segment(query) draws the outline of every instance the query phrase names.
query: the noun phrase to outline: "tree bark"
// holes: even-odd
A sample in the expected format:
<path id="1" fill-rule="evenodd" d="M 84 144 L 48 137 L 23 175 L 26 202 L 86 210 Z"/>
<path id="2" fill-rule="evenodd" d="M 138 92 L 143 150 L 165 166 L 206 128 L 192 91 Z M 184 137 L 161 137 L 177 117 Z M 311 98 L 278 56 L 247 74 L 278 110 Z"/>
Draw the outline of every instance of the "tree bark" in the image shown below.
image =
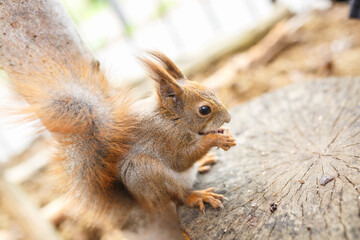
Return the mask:
<path id="1" fill-rule="evenodd" d="M 321 81 L 299 83 L 265 95 L 232 110 L 232 120 L 230 129 L 237 139 L 237 146 L 228 152 L 218 152 L 217 155 L 220 160 L 210 172 L 201 176 L 195 189 L 215 187 L 230 200 L 224 202 L 225 209 L 213 209 L 208 206 L 204 215 L 197 209 L 193 209 L 183 206 L 178 209 L 178 217 L 182 229 L 192 239 L 341 239 L 360 239 L 360 78 L 356 79 L 332 79 Z"/>
<path id="2" fill-rule="evenodd" d="M 45 58 L 55 58 L 55 60 L 61 60 L 66 62 L 66 59 L 73 56 L 84 56 L 91 57 L 91 53 L 84 44 L 69 16 L 64 9 L 59 0 L 6 0 L 0 2 L 0 65 L 10 76 L 13 71 L 25 73 L 28 72 L 42 64 L 47 64 L 41 61 Z"/>

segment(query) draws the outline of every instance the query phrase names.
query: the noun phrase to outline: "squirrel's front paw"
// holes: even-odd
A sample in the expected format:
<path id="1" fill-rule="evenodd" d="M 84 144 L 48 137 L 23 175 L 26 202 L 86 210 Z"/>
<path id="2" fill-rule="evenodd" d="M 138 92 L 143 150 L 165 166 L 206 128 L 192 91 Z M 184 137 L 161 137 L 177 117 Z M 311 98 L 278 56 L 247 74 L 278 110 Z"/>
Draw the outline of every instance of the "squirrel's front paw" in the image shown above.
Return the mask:
<path id="1" fill-rule="evenodd" d="M 228 129 L 222 128 L 216 131 L 204 135 L 204 141 L 212 147 L 218 147 L 223 149 L 226 151 L 230 149 L 231 147 L 236 146 L 235 140 L 230 133 Z"/>
<path id="2" fill-rule="evenodd" d="M 200 173 L 204 173 L 210 170 L 211 165 L 215 164 L 216 160 L 215 155 L 213 153 L 209 152 L 198 161 L 197 162 L 198 168 L 198 172 Z"/>
<path id="3" fill-rule="evenodd" d="M 207 188 L 209 189 L 202 190 L 198 190 L 192 191 L 190 195 L 188 197 L 185 202 L 185 205 L 192 207 L 198 206 L 203 213 L 205 213 L 205 209 L 204 202 L 206 202 L 210 204 L 213 208 L 223 208 L 223 206 L 221 202 L 222 199 L 226 199 L 223 195 L 214 193 L 213 194 L 214 188 Z"/>
<path id="4" fill-rule="evenodd" d="M 222 129 L 223 131 L 222 135 L 221 133 L 217 134 L 217 144 L 216 146 L 221 148 L 226 151 L 230 149 L 231 147 L 236 146 L 235 140 L 228 129 Z"/>

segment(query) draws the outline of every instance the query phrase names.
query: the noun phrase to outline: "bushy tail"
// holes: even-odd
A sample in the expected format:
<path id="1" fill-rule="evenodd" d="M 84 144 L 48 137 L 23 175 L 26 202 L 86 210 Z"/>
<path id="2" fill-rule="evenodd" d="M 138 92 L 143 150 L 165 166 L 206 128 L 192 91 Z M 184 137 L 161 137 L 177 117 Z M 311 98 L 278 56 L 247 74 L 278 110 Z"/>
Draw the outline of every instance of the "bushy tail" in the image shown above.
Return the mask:
<path id="1" fill-rule="evenodd" d="M 82 208 L 92 203 L 102 209 L 108 200 L 114 198 L 112 189 L 116 188 L 115 183 L 118 170 L 118 163 L 129 148 L 136 123 L 130 112 L 131 102 L 125 93 L 120 93 L 111 88 L 103 72 L 99 69 L 97 64 L 93 64 L 86 59 L 72 58 L 66 64 L 47 59 L 43 65 L 29 74 L 11 73 L 16 91 L 25 98 L 29 104 L 28 108 L 24 110 L 30 118 L 39 118 L 47 130 L 53 133 L 58 143 L 58 153 L 55 159 L 63 178 L 60 187 L 66 190 L 69 196 L 76 199 Z"/>

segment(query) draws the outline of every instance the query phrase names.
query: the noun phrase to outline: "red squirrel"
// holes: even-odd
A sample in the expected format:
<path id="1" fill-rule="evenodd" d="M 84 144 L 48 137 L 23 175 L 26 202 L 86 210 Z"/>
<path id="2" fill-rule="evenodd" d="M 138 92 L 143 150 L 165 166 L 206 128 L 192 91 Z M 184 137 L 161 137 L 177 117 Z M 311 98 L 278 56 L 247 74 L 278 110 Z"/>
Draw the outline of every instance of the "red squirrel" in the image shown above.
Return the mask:
<path id="1" fill-rule="evenodd" d="M 25 111 L 32 118 L 39 118 L 47 130 L 51 132 L 56 142 L 57 151 L 54 160 L 62 180 L 59 185 L 74 202 L 74 206 L 82 210 L 90 210 L 107 216 L 125 211 L 137 205 L 144 209 L 157 210 L 167 206 L 172 202 L 198 208 L 204 212 L 204 202 L 209 203 L 213 208 L 221 207 L 224 196 L 213 192 L 213 188 L 191 191 L 197 170 L 195 163 L 200 160 L 205 163 L 208 158 L 207 154 L 212 147 L 218 147 L 227 150 L 235 145 L 235 140 L 228 131 L 220 127 L 225 123 L 229 123 L 231 118 L 225 107 L 216 96 L 214 92 L 198 83 L 188 80 L 174 63 L 162 53 L 157 51 L 148 51 L 140 60 L 146 68 L 149 75 L 155 84 L 155 92 L 153 96 L 139 101 L 133 101 L 128 92 L 115 90 L 109 83 L 98 63 L 79 58 L 68 59 L 73 62 L 64 64 L 50 60 L 46 61 L 48 66 L 31 74 L 24 75 L 20 73 L 12 73 L 15 90 L 27 100 L 29 106 Z"/>

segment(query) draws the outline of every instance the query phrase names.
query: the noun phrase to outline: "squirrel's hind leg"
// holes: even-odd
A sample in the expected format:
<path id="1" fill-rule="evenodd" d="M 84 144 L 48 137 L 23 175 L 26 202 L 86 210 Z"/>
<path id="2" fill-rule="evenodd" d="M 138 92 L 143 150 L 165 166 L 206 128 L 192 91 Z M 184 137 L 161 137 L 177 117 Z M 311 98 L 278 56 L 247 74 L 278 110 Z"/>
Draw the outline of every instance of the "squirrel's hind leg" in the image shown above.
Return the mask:
<path id="1" fill-rule="evenodd" d="M 196 163 L 198 168 L 198 172 L 200 173 L 204 173 L 210 170 L 211 166 L 212 165 L 216 163 L 216 158 L 214 154 L 210 152 L 209 152 Z"/>

